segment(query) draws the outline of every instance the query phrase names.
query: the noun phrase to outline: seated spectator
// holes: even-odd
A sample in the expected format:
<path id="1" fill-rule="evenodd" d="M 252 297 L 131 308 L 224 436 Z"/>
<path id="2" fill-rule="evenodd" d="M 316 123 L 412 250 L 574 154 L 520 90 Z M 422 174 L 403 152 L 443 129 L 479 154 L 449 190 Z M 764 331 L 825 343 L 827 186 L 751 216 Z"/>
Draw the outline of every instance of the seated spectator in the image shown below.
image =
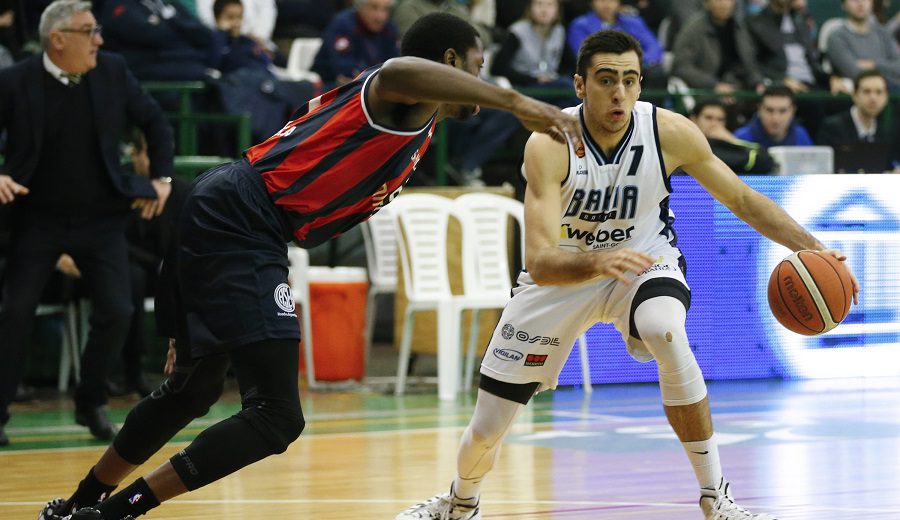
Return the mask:
<path id="1" fill-rule="evenodd" d="M 273 33 L 278 13 L 275 0 L 242 0 L 244 8 L 242 22 L 239 29 L 239 33 L 256 41 L 267 49 L 274 50 L 274 45 L 272 41 Z M 197 0 L 197 17 L 203 24 L 212 29 L 219 27 L 214 10 L 215 0 Z"/>
<path id="2" fill-rule="evenodd" d="M 216 29 L 213 35 L 214 46 L 215 50 L 212 65 L 224 74 L 241 69 L 268 69 L 275 59 L 286 62 L 283 56 L 268 50 L 259 40 L 242 33 L 243 28 L 244 0 L 215 0 L 213 7 Z"/>
<path id="3" fill-rule="evenodd" d="M 585 38 L 596 31 L 607 29 L 616 29 L 630 34 L 636 38 L 640 43 L 644 53 L 642 67 L 642 82 L 644 86 L 664 87 L 667 79 L 662 67 L 663 49 L 655 36 L 640 16 L 619 13 L 620 0 L 592 0 L 592 11 L 577 18 L 570 24 L 568 32 L 568 42 L 569 48 L 573 55 L 577 55 L 580 45 Z"/>
<path id="4" fill-rule="evenodd" d="M 895 40 L 887 29 L 872 20 L 872 0 L 842 0 L 842 6 L 846 14 L 845 22 L 831 32 L 826 44 L 826 54 L 836 74 L 845 78 L 854 78 L 864 71 L 878 69 L 887 80 L 890 91 L 900 89 L 900 50 Z"/>
<path id="5" fill-rule="evenodd" d="M 883 117 L 888 101 L 887 80 L 878 70 L 870 70 L 862 73 L 854 79 L 853 105 L 849 110 L 829 117 L 824 120 L 816 136 L 816 144 L 834 147 L 836 157 L 842 153 L 841 147 L 845 145 L 871 145 L 873 154 L 881 153 L 888 146 L 894 144 L 894 133 Z M 883 171 L 893 170 L 896 162 L 890 155 L 896 155 L 896 152 L 884 157 Z"/>
<path id="6" fill-rule="evenodd" d="M 768 7 L 748 19 L 748 28 L 757 49 L 757 60 L 763 76 L 772 83 L 782 83 L 796 93 L 819 89 L 831 88 L 829 75 L 822 69 L 816 42 L 809 32 L 800 14 L 792 8 L 792 0 L 769 0 Z"/>
<path id="7" fill-rule="evenodd" d="M 775 146 L 810 146 L 814 144 L 806 129 L 794 120 L 796 107 L 792 90 L 784 85 L 768 86 L 763 93 L 756 113 L 748 124 L 736 130 L 734 134 L 737 138 L 759 144 L 767 148 Z"/>
<path id="8" fill-rule="evenodd" d="M 559 0 L 532 0 L 521 19 L 510 26 L 502 46 L 493 59 L 490 73 L 495 76 L 504 76 L 516 87 L 538 86 L 557 87 L 572 89 L 574 64 L 573 54 L 566 47 L 565 30 L 559 22 L 560 8 Z"/>
<path id="9" fill-rule="evenodd" d="M 714 90 L 718 94 L 726 95 L 742 89 L 762 89 L 763 79 L 756 62 L 754 46 L 744 20 L 740 17 L 735 16 L 735 0 L 704 0 L 704 10 L 691 18 L 679 32 L 675 41 L 672 74 L 684 80 L 690 87 Z"/>
<path id="10" fill-rule="evenodd" d="M 178 4 L 171 4 L 161 0 L 106 0 L 100 18 L 103 27 L 107 49 L 122 53 L 138 80 L 178 80 L 189 81 L 206 79 L 209 75 L 213 50 L 212 31 L 207 28 L 185 8 Z"/>
<path id="11" fill-rule="evenodd" d="M 19 29 L 20 25 L 16 15 L 15 4 L 12 0 L 0 0 L 0 69 L 12 64 L 19 55 L 22 42 Z"/>
<path id="12" fill-rule="evenodd" d="M 315 58 L 312 68 L 328 86 L 340 86 L 349 82 L 368 67 L 381 63 L 391 58 L 399 56 L 399 31 L 390 17 L 394 0 L 354 0 L 354 7 L 346 9 L 337 14 L 328 26 L 322 36 L 323 43 Z"/>
<path id="13" fill-rule="evenodd" d="M 242 0 L 215 0 L 214 12 L 218 29 L 214 33 L 216 53 L 214 64 L 223 76 L 212 83 L 221 95 L 222 108 L 227 112 L 235 114 L 250 114 L 252 139 L 263 140 L 278 131 L 292 112 L 305 103 L 314 95 L 317 86 L 307 81 L 290 81 L 278 79 L 271 70 L 273 58 L 284 62 L 284 57 L 279 54 L 270 52 L 256 40 L 241 34 L 243 10 Z"/>
<path id="14" fill-rule="evenodd" d="M 691 113 L 690 119 L 694 122 L 707 138 L 714 154 L 736 173 L 741 174 L 771 174 L 775 168 L 775 162 L 764 147 L 759 144 L 739 139 L 727 129 L 726 124 L 727 115 L 726 106 L 718 100 L 706 100 L 697 103 Z"/>

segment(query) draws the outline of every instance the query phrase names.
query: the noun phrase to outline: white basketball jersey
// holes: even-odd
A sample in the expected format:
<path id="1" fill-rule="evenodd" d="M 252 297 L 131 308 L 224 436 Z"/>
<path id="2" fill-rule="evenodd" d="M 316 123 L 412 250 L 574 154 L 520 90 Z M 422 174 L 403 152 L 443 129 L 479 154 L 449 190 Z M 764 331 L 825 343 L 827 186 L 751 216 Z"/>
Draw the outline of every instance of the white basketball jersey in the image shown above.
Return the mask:
<path id="1" fill-rule="evenodd" d="M 563 213 L 559 246 L 584 251 L 613 249 L 620 246 L 648 252 L 661 245 L 674 245 L 675 238 L 668 203 L 671 186 L 663 164 L 662 153 L 660 148 L 655 106 L 646 102 L 637 102 L 633 110 L 630 124 L 623 138 L 611 156 L 607 157 L 587 132 L 581 105 L 565 109 L 566 112 L 582 118 L 585 153 L 580 159 L 569 145 L 569 172 L 561 187 Z"/>

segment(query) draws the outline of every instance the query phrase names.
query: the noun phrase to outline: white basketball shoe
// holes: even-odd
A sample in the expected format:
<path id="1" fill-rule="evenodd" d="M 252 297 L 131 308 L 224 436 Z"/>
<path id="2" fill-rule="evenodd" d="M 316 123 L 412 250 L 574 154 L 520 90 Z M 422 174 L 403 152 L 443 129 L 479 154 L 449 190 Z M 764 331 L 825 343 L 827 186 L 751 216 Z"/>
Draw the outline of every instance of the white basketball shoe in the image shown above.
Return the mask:
<path id="1" fill-rule="evenodd" d="M 739 506 L 734 502 L 730 495 L 729 483 L 723 478 L 716 489 L 708 488 L 701 488 L 700 506 L 704 513 L 706 520 L 778 520 L 769 514 L 761 513 L 754 514 Z"/>
<path id="2" fill-rule="evenodd" d="M 396 516 L 394 520 L 481 520 L 480 508 L 478 504 L 472 505 L 461 504 L 454 501 L 455 497 L 450 493 L 446 493 L 441 495 L 437 495 L 422 503 L 417 504 L 413 506 Z"/>

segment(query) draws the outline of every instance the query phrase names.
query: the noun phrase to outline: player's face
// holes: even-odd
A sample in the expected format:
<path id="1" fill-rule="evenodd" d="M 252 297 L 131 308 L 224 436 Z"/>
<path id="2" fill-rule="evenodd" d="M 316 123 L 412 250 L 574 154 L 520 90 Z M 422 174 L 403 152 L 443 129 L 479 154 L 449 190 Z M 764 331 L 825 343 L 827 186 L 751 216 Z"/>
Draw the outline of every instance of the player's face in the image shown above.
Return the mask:
<path id="1" fill-rule="evenodd" d="M 786 135 L 794 116 L 795 110 L 794 104 L 789 97 L 781 96 L 770 96 L 764 98 L 759 109 L 759 116 L 762 125 L 767 134 L 777 139 L 781 139 Z"/>
<path id="2" fill-rule="evenodd" d="M 714 132 L 714 131 L 725 127 L 726 117 L 725 111 L 721 107 L 715 106 L 706 106 L 694 120 L 697 125 L 703 133 L 703 134 L 708 136 Z"/>
<path id="3" fill-rule="evenodd" d="M 858 89 L 853 95 L 853 103 L 857 106 L 859 111 L 870 117 L 877 117 L 884 109 L 888 100 L 887 86 L 885 80 L 880 77 L 868 77 L 861 80 Z"/>
<path id="4" fill-rule="evenodd" d="M 97 21 L 91 12 L 86 11 L 73 14 L 68 23 L 58 30 L 51 33 L 50 45 L 54 47 L 59 53 L 62 63 L 57 63 L 64 71 L 75 74 L 86 72 L 96 67 L 97 52 L 103 43 L 103 39 L 99 32 Z"/>
<path id="5" fill-rule="evenodd" d="M 640 81 L 640 64 L 638 56 L 633 50 L 623 54 L 599 53 L 592 56 L 590 64 L 587 68 L 585 77 L 575 76 L 576 95 L 584 101 L 585 116 L 591 124 L 599 125 L 603 130 L 613 133 L 623 130 L 629 123 L 632 110 L 641 92 Z"/>
<path id="6" fill-rule="evenodd" d="M 479 76 L 484 64 L 483 47 L 480 38 L 476 38 L 476 43 L 475 47 L 470 48 L 462 58 L 457 57 L 451 65 L 474 76 Z M 449 104 L 444 106 L 442 110 L 445 117 L 453 118 L 463 120 L 470 118 L 479 112 L 480 108 L 478 105 Z"/>

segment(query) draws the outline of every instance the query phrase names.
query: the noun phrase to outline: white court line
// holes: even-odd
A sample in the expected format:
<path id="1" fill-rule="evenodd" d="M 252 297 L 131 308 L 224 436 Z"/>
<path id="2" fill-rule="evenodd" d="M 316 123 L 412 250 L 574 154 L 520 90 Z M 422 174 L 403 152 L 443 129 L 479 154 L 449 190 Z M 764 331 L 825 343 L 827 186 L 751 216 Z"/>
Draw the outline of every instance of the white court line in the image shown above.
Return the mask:
<path id="1" fill-rule="evenodd" d="M 421 496 L 417 499 L 236 499 L 199 500 L 187 499 L 174 499 L 168 502 L 191 505 L 255 505 L 278 504 L 341 504 L 345 505 L 388 504 L 410 504 L 421 500 Z M 624 507 L 678 508 L 693 509 L 697 507 L 695 503 L 638 502 L 571 500 L 490 500 L 490 504 L 505 505 L 563 506 Z M 795 506 L 778 506 L 781 510 L 799 508 L 809 512 L 844 512 L 867 513 L 900 513 L 900 508 L 821 507 L 799 504 Z M 0 507 L 42 506 L 47 502 L 14 501 L 0 501 Z M 754 500 L 753 505 L 760 506 Z"/>

